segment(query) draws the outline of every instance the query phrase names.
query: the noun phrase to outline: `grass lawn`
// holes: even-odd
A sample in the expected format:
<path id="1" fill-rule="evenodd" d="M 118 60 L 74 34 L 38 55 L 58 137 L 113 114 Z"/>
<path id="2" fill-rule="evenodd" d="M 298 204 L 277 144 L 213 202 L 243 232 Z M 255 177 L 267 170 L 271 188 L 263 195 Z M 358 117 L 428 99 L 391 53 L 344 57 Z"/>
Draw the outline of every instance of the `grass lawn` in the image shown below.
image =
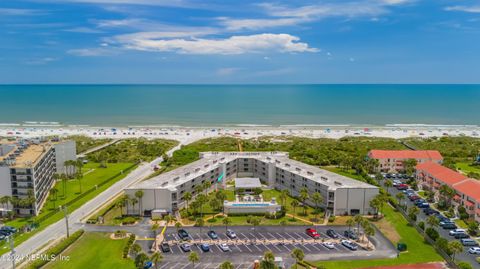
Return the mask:
<path id="1" fill-rule="evenodd" d="M 455 222 L 456 225 L 460 228 L 464 229 L 468 229 L 468 224 L 464 221 L 460 219 L 456 219 Z"/>
<path id="2" fill-rule="evenodd" d="M 466 174 L 471 173 L 469 172 L 480 174 L 480 166 L 472 166 L 471 163 L 461 162 L 460 163 L 456 163 L 456 165 L 455 165 L 458 170 L 461 171 Z"/>
<path id="3" fill-rule="evenodd" d="M 132 164 L 124 163 L 108 164 L 108 168 L 98 168 L 98 163 L 91 163 L 84 166 L 84 171 L 86 172 L 91 169 L 96 169 L 85 175 L 82 180 L 82 189 L 85 191 L 91 188 L 122 170 L 124 170 Z M 63 198 L 62 183 L 58 182 L 56 186 L 59 190 L 57 200 L 55 204 L 56 207 L 70 201 L 80 194 L 79 191 L 79 185 L 77 179 L 68 181 L 65 196 Z M 15 237 L 15 246 L 25 241 L 36 233 L 63 218 L 63 212 L 58 212 L 39 224 L 39 228 L 31 232 L 20 234 Z M 92 192 L 77 201 L 68 207 L 69 212 L 73 211 L 102 192 L 107 189 L 116 182 L 125 177 L 128 173 L 119 176 Z M 53 210 L 53 202 L 48 199 L 38 217 L 34 218 L 18 218 L 12 221 L 7 222 L 4 224 L 16 227 L 21 227 L 36 219 L 45 215 Z M 2 240 L 0 244 L 0 254 L 6 253 L 9 249 Z"/>
<path id="4" fill-rule="evenodd" d="M 383 211 L 385 214 L 385 219 L 393 226 L 400 237 L 399 241 L 394 241 L 395 246 L 397 242 L 407 243 L 408 251 L 400 254 L 399 258 L 386 259 L 368 260 L 340 261 L 323 261 L 315 262 L 315 264 L 325 266 L 326 268 L 339 269 L 362 268 L 378 266 L 386 266 L 407 264 L 428 263 L 426 262 L 443 261 L 442 257 L 437 253 L 432 246 L 424 242 L 424 238 L 418 233 L 414 227 L 409 226 L 407 221 L 399 212 L 395 212 L 393 208 L 386 206 Z"/>
<path id="5" fill-rule="evenodd" d="M 122 253 L 123 249 L 128 239 L 116 240 L 110 239 L 109 234 L 101 233 L 85 233 L 82 237 L 65 251 L 61 254 L 64 256 L 70 256 L 70 261 L 56 261 L 48 264 L 44 267 L 48 269 L 87 268 L 120 268 L 124 269 L 135 268 L 134 263 L 131 259 L 122 259 Z"/>

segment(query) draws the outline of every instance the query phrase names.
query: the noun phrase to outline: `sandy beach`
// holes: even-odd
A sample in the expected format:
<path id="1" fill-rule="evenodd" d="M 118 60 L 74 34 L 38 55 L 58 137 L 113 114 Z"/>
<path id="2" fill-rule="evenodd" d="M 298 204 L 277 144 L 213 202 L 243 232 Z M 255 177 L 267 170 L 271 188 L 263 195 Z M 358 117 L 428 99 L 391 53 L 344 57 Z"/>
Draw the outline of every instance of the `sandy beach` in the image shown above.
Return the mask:
<path id="1" fill-rule="evenodd" d="M 392 138 L 419 137 L 466 136 L 479 137 L 480 131 L 480 126 L 442 125 L 392 125 L 384 126 L 318 125 L 294 125 L 276 126 L 254 125 L 240 125 L 224 127 L 206 127 L 156 126 L 116 127 L 68 126 L 56 125 L 42 125 L 29 124 L 25 125 L 0 126 L 0 136 L 7 137 L 34 137 L 55 135 L 60 136 L 83 135 L 95 138 L 138 138 L 142 137 L 151 139 L 156 138 L 170 139 L 187 142 L 191 142 L 205 138 L 225 136 L 232 136 L 242 138 L 253 138 L 263 136 L 294 136 L 314 138 L 328 138 L 337 139 L 348 136 L 364 136 Z"/>

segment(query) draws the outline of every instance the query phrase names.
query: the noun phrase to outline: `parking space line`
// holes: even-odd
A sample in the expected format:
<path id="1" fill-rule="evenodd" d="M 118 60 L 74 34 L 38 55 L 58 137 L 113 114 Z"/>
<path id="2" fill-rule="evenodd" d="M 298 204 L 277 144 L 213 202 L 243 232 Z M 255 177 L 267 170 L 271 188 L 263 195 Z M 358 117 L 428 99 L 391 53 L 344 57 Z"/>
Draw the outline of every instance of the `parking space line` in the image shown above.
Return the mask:
<path id="1" fill-rule="evenodd" d="M 166 263 L 160 267 L 159 268 L 159 269 L 168 268 L 166 266 L 171 263 L 169 262 Z"/>
<path id="2" fill-rule="evenodd" d="M 178 248 L 181 253 L 183 252 L 179 245 L 177 245 Z"/>
<path id="3" fill-rule="evenodd" d="M 241 253 L 242 251 L 238 246 L 237 244 L 233 244 L 233 246 L 235 246 Z"/>
<path id="4" fill-rule="evenodd" d="M 218 245 L 216 243 L 215 246 L 219 249 L 217 250 L 222 251 Z"/>
<path id="5" fill-rule="evenodd" d="M 319 248 L 315 245 L 318 243 L 314 243 L 310 245 L 312 245 L 312 247 L 314 247 L 316 249 L 320 251 L 321 250 L 323 250 Z"/>
<path id="6" fill-rule="evenodd" d="M 246 245 L 248 244 L 242 244 L 250 251 L 248 252 L 252 252 L 252 250 Z"/>
<path id="7" fill-rule="evenodd" d="M 257 246 L 255 245 L 257 244 L 251 244 L 254 246 L 260 251 L 262 250 Z"/>
<path id="8" fill-rule="evenodd" d="M 205 266 L 204 268 L 203 266 L 203 269 L 207 269 L 208 267 L 211 263 L 207 263 Z"/>
<path id="9" fill-rule="evenodd" d="M 280 251 L 282 250 L 273 244 L 271 245 L 274 247 L 279 251 Z"/>
<path id="10" fill-rule="evenodd" d="M 188 263 L 184 266 L 180 268 L 183 269 L 190 265 L 190 264 L 189 265 Z M 181 266 L 183 264 L 178 264 Z"/>
<path id="11" fill-rule="evenodd" d="M 238 264 L 240 265 L 236 266 L 236 269 L 240 269 L 238 268 L 242 267 L 243 264 Z"/>

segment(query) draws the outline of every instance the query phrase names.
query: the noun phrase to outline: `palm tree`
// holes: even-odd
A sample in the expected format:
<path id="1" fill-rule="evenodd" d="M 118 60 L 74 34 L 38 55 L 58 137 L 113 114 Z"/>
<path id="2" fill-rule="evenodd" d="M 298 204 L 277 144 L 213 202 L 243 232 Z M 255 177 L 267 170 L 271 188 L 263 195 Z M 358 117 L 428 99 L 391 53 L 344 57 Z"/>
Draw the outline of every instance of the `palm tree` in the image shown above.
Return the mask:
<path id="1" fill-rule="evenodd" d="M 357 224 L 357 232 L 360 232 L 360 225 L 366 221 L 364 217 L 358 214 L 353 217 L 353 221 Z"/>
<path id="2" fill-rule="evenodd" d="M 309 199 L 308 189 L 305 187 L 303 187 L 300 191 L 299 199 L 300 199 L 303 205 L 305 205 L 307 200 Z M 307 215 L 306 210 L 308 208 L 304 207 L 303 206 L 304 210 L 304 214 L 305 216 Z"/>
<path id="3" fill-rule="evenodd" d="M 49 194 L 51 197 L 52 195 L 51 200 L 53 203 L 53 209 L 57 208 L 56 207 L 55 203 L 57 200 L 57 196 L 58 190 L 55 188 L 53 188 L 49 190 Z"/>
<path id="4" fill-rule="evenodd" d="M 157 252 L 153 253 L 151 257 L 150 256 L 150 260 L 154 263 L 156 269 L 158 269 L 159 262 L 160 263 L 161 263 L 163 259 L 163 257 L 160 252 Z"/>
<path id="5" fill-rule="evenodd" d="M 414 222 L 416 221 L 416 217 L 417 215 L 420 211 L 417 206 L 413 206 L 408 209 L 408 215 Z"/>
<path id="6" fill-rule="evenodd" d="M 454 190 L 447 185 L 446 186 L 445 184 L 441 186 L 439 190 L 440 195 L 442 196 L 446 204 L 450 207 L 452 198 L 454 197 L 456 193 L 455 190 Z"/>
<path id="7" fill-rule="evenodd" d="M 222 222 L 225 226 L 226 232 L 228 228 L 228 224 L 229 226 L 232 222 L 230 218 L 226 217 L 224 218 L 223 218 Z"/>
<path id="8" fill-rule="evenodd" d="M 364 228 L 364 233 L 366 237 L 370 237 L 374 236 L 376 231 L 374 227 L 372 227 L 374 226 L 370 224 L 365 227 Z M 368 239 L 367 242 L 367 248 L 368 246 L 370 241 Z"/>
<path id="9" fill-rule="evenodd" d="M 298 248 L 294 248 L 291 253 L 291 256 L 295 259 L 297 264 L 303 261 L 303 260 L 305 256 L 304 252 L 302 252 L 304 251 Z"/>
<path id="10" fill-rule="evenodd" d="M 219 269 L 234 269 L 234 265 L 229 261 L 227 261 L 223 262 L 221 265 L 220 263 Z"/>
<path id="11" fill-rule="evenodd" d="M 176 222 L 175 224 L 175 228 L 176 228 L 178 234 L 179 229 L 183 226 L 182 225 L 180 222 Z"/>
<path id="12" fill-rule="evenodd" d="M 63 189 L 63 199 L 65 199 L 66 193 L 67 183 L 67 179 L 68 179 L 66 174 L 61 174 L 61 177 Z"/>
<path id="13" fill-rule="evenodd" d="M 282 205 L 285 207 L 286 205 L 287 198 L 289 194 L 289 191 L 287 189 L 283 189 L 285 190 L 282 190 L 279 196 L 279 200 L 280 200 Z"/>
<path id="14" fill-rule="evenodd" d="M 167 227 L 168 225 L 172 220 L 174 218 L 169 214 L 165 216 L 164 217 L 164 222 L 165 220 Z"/>
<path id="15" fill-rule="evenodd" d="M 264 255 L 263 259 L 260 264 L 260 269 L 266 269 L 275 268 L 275 264 L 274 263 L 275 257 L 273 253 L 274 252 L 268 251 L 264 253 Z"/>
<path id="16" fill-rule="evenodd" d="M 408 159 L 403 161 L 403 165 L 405 170 L 405 172 L 408 176 L 412 176 L 415 171 L 415 168 L 417 164 L 417 160 L 415 159 Z"/>
<path id="17" fill-rule="evenodd" d="M 195 263 L 199 261 L 200 259 L 200 258 L 197 252 L 192 251 L 189 255 L 188 258 L 188 259 L 192 264 L 192 268 L 195 268 Z"/>
<path id="18" fill-rule="evenodd" d="M 183 200 L 184 199 L 186 203 L 186 208 L 188 214 L 188 205 L 189 201 L 192 199 L 192 193 L 190 192 L 185 192 L 183 196 Z"/>
<path id="19" fill-rule="evenodd" d="M 399 202 L 400 206 L 402 201 L 405 197 L 405 194 L 402 192 L 400 192 L 396 194 L 396 197 Z"/>
<path id="20" fill-rule="evenodd" d="M 200 185 L 196 185 L 194 188 L 195 193 L 196 195 L 200 194 L 203 190 L 203 186 L 199 184 Z"/>
<path id="21" fill-rule="evenodd" d="M 135 208 L 135 206 L 138 202 L 138 199 L 136 198 L 131 198 L 130 201 L 132 203 L 132 207 Z"/>
<path id="22" fill-rule="evenodd" d="M 348 226 L 348 230 L 350 231 L 352 226 L 356 223 L 355 222 L 353 218 L 349 218 L 346 222 L 346 223 Z"/>
<path id="23" fill-rule="evenodd" d="M 455 255 L 462 252 L 463 250 L 463 245 L 459 242 L 461 241 L 450 241 L 448 244 L 448 248 L 451 252 L 452 254 L 452 260 L 455 261 Z"/>
<path id="24" fill-rule="evenodd" d="M 203 218 L 197 218 L 195 224 L 195 226 L 199 227 L 200 231 L 200 234 L 202 234 L 202 227 L 204 226 L 204 222 L 205 223 Z"/>
<path id="25" fill-rule="evenodd" d="M 318 221 L 319 218 L 320 206 L 323 202 L 323 200 L 324 200 L 322 196 L 319 192 L 315 192 L 312 196 L 311 198 L 314 203 L 315 203 L 316 211 L 316 220 Z"/>
<path id="26" fill-rule="evenodd" d="M 388 179 L 384 181 L 384 185 L 386 188 L 388 194 L 389 192 L 390 187 L 394 186 L 393 185 L 393 182 L 390 180 Z"/>
<path id="27" fill-rule="evenodd" d="M 138 199 L 139 203 L 139 213 L 142 218 L 143 216 L 143 199 L 142 199 L 144 195 L 144 194 L 143 190 L 137 190 L 135 193 L 135 197 Z"/>
<path id="28" fill-rule="evenodd" d="M 293 217 L 295 220 L 295 215 L 296 207 L 300 206 L 299 205 L 299 201 L 297 199 L 293 199 L 291 202 L 291 205 L 293 209 Z"/>
<path id="29" fill-rule="evenodd" d="M 138 244 L 134 244 L 133 246 L 132 244 L 131 251 L 134 256 L 135 256 L 139 253 L 140 253 L 142 249 L 140 245 Z"/>
<path id="30" fill-rule="evenodd" d="M 82 193 L 82 184 L 83 174 L 79 172 L 76 174 L 77 181 L 78 179 L 80 189 L 80 193 Z"/>
<path id="31" fill-rule="evenodd" d="M 426 220 L 426 223 L 432 228 L 437 227 L 439 226 L 439 222 L 440 222 L 438 218 L 434 215 L 430 215 Z"/>
<path id="32" fill-rule="evenodd" d="M 128 194 L 124 194 L 120 199 L 120 200 L 126 208 L 126 214 L 128 214 L 128 207 L 130 200 L 130 196 Z"/>
<path id="33" fill-rule="evenodd" d="M 206 180 L 203 184 L 203 188 L 205 191 L 205 195 L 209 194 L 208 193 L 208 191 L 211 186 L 211 182 L 207 180 L 207 182 Z"/>
<path id="34" fill-rule="evenodd" d="M 76 159 L 75 165 L 77 169 L 78 167 L 78 171 L 81 175 L 82 174 L 82 170 L 84 163 L 83 165 L 83 160 L 79 159 L 77 161 Z"/>

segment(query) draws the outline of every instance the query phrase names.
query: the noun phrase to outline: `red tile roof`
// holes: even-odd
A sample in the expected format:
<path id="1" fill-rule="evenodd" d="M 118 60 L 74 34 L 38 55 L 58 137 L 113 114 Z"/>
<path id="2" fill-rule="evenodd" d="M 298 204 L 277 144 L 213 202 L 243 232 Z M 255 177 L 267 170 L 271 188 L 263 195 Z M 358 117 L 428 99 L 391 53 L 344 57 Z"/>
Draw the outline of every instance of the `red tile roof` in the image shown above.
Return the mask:
<path id="1" fill-rule="evenodd" d="M 479 204 L 480 202 L 480 181 L 475 179 L 468 179 L 454 185 L 453 188 L 459 192 L 471 198 L 476 200 Z"/>
<path id="2" fill-rule="evenodd" d="M 418 151 L 410 150 L 370 150 L 369 156 L 376 159 L 428 159 L 434 161 L 444 160 L 439 151 L 433 150 L 416 150 Z"/>
<path id="3" fill-rule="evenodd" d="M 426 163 L 421 163 L 416 166 L 417 171 L 422 172 L 426 174 L 429 174 L 437 180 L 442 182 L 447 185 L 451 186 L 464 180 L 468 177 L 464 175 L 434 162 L 424 162 Z"/>

